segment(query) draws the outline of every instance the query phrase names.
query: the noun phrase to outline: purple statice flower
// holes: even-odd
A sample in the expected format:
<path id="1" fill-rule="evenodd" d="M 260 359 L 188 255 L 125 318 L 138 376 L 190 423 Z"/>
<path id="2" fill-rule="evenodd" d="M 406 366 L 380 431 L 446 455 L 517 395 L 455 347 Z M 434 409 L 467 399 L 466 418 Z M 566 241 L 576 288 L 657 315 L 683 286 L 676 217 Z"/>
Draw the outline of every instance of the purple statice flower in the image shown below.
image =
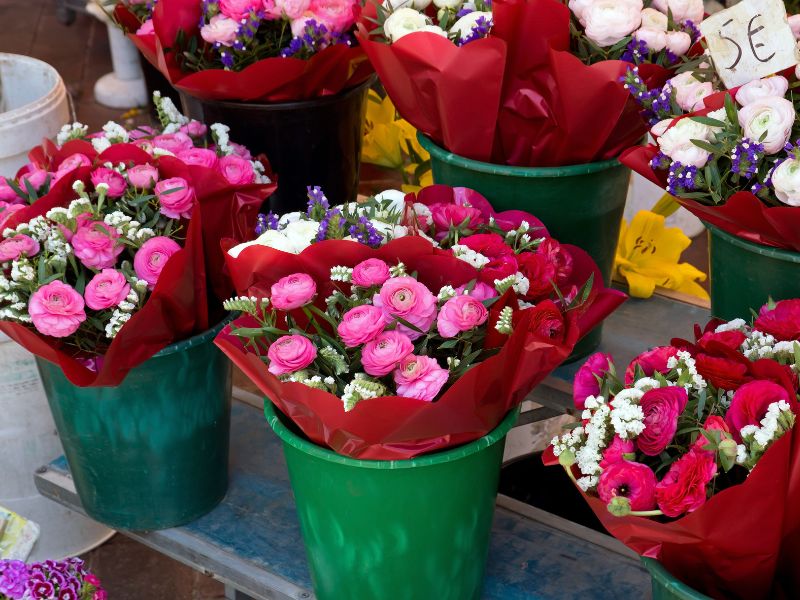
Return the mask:
<path id="1" fill-rule="evenodd" d="M 697 187 L 698 168 L 694 166 L 686 165 L 676 161 L 672 163 L 669 169 L 667 181 L 667 192 L 675 196 L 679 196 L 686 192 L 694 191 Z"/>
<path id="2" fill-rule="evenodd" d="M 474 41 L 487 37 L 492 29 L 493 23 L 492 18 L 488 18 L 481 16 L 475 22 L 469 34 L 456 42 L 457 46 L 462 46 Z"/>
<path id="3" fill-rule="evenodd" d="M 290 57 L 302 53 L 310 55 L 330 45 L 332 37 L 326 26 L 312 19 L 306 21 L 302 36 L 296 36 L 292 39 L 287 47 L 281 50 L 281 57 Z"/>
<path id="4" fill-rule="evenodd" d="M 378 232 L 366 216 L 361 216 L 357 224 L 353 224 L 349 229 L 350 235 L 356 240 L 363 244 L 374 248 L 380 246 L 383 240 L 383 236 Z"/>
<path id="5" fill-rule="evenodd" d="M 637 65 L 650 56 L 650 50 L 645 41 L 632 38 L 622 55 L 620 56 L 620 60 Z"/>
<path id="6" fill-rule="evenodd" d="M 669 168 L 671 164 L 671 159 L 659 150 L 656 155 L 652 158 L 649 164 L 652 169 L 657 170 L 665 170 Z"/>
<path id="7" fill-rule="evenodd" d="M 461 8 L 456 14 L 456 18 L 460 18 L 464 16 L 473 12 L 474 12 L 474 10 L 470 8 Z"/>
<path id="8" fill-rule="evenodd" d="M 702 36 L 697 26 L 691 20 L 687 20 L 682 24 L 682 29 L 685 33 L 689 34 L 693 44 Z"/>
<path id="9" fill-rule="evenodd" d="M 255 230 L 256 235 L 260 235 L 269 230 L 277 230 L 279 227 L 279 216 L 271 211 L 267 214 L 259 213 Z"/>
<path id="10" fill-rule="evenodd" d="M 748 138 L 744 138 L 731 150 L 732 171 L 746 178 L 751 178 L 757 174 L 759 162 L 764 156 L 764 145 Z"/>
<path id="11" fill-rule="evenodd" d="M 232 69 L 234 62 L 234 58 L 233 53 L 229 51 L 224 50 L 220 52 L 220 59 L 224 67 L 228 69 Z"/>
<path id="12" fill-rule="evenodd" d="M 27 589 L 27 583 L 30 577 L 30 572 L 27 566 L 22 561 L 8 560 L 0 560 L 0 595 L 8 596 L 12 600 L 21 600 L 25 594 Z"/>
<path id="13" fill-rule="evenodd" d="M 665 54 L 667 61 L 668 64 L 674 64 L 680 61 L 680 57 L 668 49 L 665 49 Z"/>
<path id="14" fill-rule="evenodd" d="M 325 215 L 320 222 L 319 229 L 316 238 L 317 242 L 327 239 L 328 234 L 331 224 L 332 218 L 341 216 L 341 211 L 338 209 L 332 209 L 327 211 Z"/>
<path id="15" fill-rule="evenodd" d="M 651 125 L 671 116 L 672 110 L 672 86 L 668 83 L 662 88 L 656 88 L 649 90 L 639 74 L 638 67 L 628 68 L 626 74 L 619 79 L 623 84 L 623 88 L 629 92 L 641 109 L 643 115 Z"/>
<path id="16" fill-rule="evenodd" d="M 328 200 L 320 186 L 308 186 L 307 189 L 308 207 L 307 212 L 307 216 L 313 218 L 315 216 L 322 217 L 330 207 Z"/>

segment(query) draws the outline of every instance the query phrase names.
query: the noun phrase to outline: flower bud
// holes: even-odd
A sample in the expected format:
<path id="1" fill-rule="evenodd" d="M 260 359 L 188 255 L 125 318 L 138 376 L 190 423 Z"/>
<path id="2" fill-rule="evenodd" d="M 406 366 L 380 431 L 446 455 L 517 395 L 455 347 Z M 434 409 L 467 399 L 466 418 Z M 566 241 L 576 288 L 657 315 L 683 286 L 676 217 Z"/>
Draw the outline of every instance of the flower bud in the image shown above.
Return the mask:
<path id="1" fill-rule="evenodd" d="M 732 438 L 726 438 L 721 440 L 718 446 L 719 457 L 723 468 L 727 473 L 736 463 L 736 459 L 738 454 L 738 445 Z"/>
<path id="2" fill-rule="evenodd" d="M 571 467 L 576 462 L 576 458 L 574 452 L 570 450 L 564 450 L 559 456 L 559 464 L 567 468 Z"/>
<path id="3" fill-rule="evenodd" d="M 608 511 L 613 515 L 617 517 L 622 517 L 630 515 L 631 509 L 629 498 L 622 496 L 616 496 L 608 503 L 607 507 Z"/>

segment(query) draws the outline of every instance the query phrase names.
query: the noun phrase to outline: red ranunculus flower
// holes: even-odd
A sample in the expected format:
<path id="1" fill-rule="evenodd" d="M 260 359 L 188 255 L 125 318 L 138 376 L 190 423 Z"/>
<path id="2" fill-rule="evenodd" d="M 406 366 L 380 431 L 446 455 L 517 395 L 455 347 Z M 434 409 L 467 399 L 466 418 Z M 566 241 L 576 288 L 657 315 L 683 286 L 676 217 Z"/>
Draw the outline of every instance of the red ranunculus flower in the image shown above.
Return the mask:
<path id="1" fill-rule="evenodd" d="M 553 284 L 556 277 L 556 264 L 546 255 L 536 253 L 526 252 L 516 256 L 520 270 L 529 281 L 529 289 L 524 298 L 535 301 L 550 296 L 554 289 Z"/>
<path id="2" fill-rule="evenodd" d="M 495 280 L 501 280 L 518 272 L 519 269 L 516 258 L 511 254 L 506 256 L 501 256 L 492 260 L 481 269 L 478 276 L 479 280 L 493 287 Z"/>
<path id="3" fill-rule="evenodd" d="M 749 381 L 747 359 L 742 358 L 742 362 L 730 359 L 713 356 L 706 354 L 699 354 L 696 358 L 696 367 L 699 374 L 717 388 L 725 390 L 735 390 L 744 383 Z"/>
<path id="4" fill-rule="evenodd" d="M 703 426 L 705 431 L 709 431 L 718 430 L 726 433 L 730 433 L 730 429 L 722 417 L 715 415 L 711 415 L 706 420 Z M 693 447 L 699 451 L 708 451 L 703 449 L 709 444 L 709 440 L 704 435 L 700 434 L 694 444 Z"/>
<path id="5" fill-rule="evenodd" d="M 668 373 L 667 363 L 670 358 L 677 355 L 678 349 L 672 346 L 664 346 L 654 348 L 641 354 L 632 360 L 625 372 L 625 381 L 627 385 L 633 383 L 636 365 L 640 367 L 646 376 L 652 376 L 654 372 Z"/>
<path id="6" fill-rule="evenodd" d="M 636 439 L 637 447 L 647 456 L 658 456 L 671 442 L 677 429 L 678 418 L 688 402 L 688 393 L 683 387 L 673 387 L 656 388 L 646 391 L 639 402 L 644 414 L 645 429 Z"/>
<path id="7" fill-rule="evenodd" d="M 710 332 L 703 334 L 698 341 L 697 344 L 703 351 L 711 354 L 715 354 L 715 348 L 719 345 L 738 351 L 741 345 L 746 339 L 745 334 L 737 330 L 735 331 L 724 331 L 718 333 Z"/>
<path id="8" fill-rule="evenodd" d="M 537 250 L 538 253 L 547 256 L 550 261 L 555 265 L 556 271 L 556 283 L 561 284 L 565 282 L 571 275 L 573 267 L 573 259 L 571 255 L 563 250 L 560 243 L 552 238 L 546 238 L 542 243 Z"/>
<path id="9" fill-rule="evenodd" d="M 548 301 L 538 304 L 535 308 L 528 309 L 534 311 L 533 317 L 530 322 L 529 329 L 543 338 L 555 341 L 563 341 L 566 331 L 564 316 L 553 302 Z"/>
<path id="10" fill-rule="evenodd" d="M 796 372 L 788 365 L 783 365 L 771 359 L 760 359 L 749 364 L 749 371 L 752 379 L 757 380 L 766 380 L 771 381 L 780 385 L 786 390 L 791 399 L 790 404 L 794 406 L 795 402 L 796 391 L 798 388 L 798 377 Z"/>
<path id="11" fill-rule="evenodd" d="M 759 311 L 759 315 L 754 324 L 755 329 L 764 333 L 770 334 L 780 341 L 800 340 L 800 299 L 780 300 L 773 309 L 769 309 L 767 305 L 763 306 Z"/>
<path id="12" fill-rule="evenodd" d="M 788 402 L 790 397 L 786 390 L 781 386 L 771 381 L 757 380 L 742 385 L 735 393 L 725 418 L 726 422 L 730 428 L 732 434 L 737 442 L 741 442 L 740 430 L 747 425 L 758 425 L 765 415 L 770 404 L 783 400 Z"/>
<path id="13" fill-rule="evenodd" d="M 636 511 L 643 511 L 652 510 L 655 505 L 655 490 L 657 482 L 655 474 L 649 467 L 643 464 L 624 460 L 609 465 L 600 475 L 597 489 L 600 499 L 607 504 L 615 497 L 620 496 L 628 498 L 631 510 Z"/>
<path id="14" fill-rule="evenodd" d="M 466 246 L 472 250 L 481 254 L 489 258 L 497 258 L 503 256 L 514 255 L 513 249 L 506 244 L 503 237 L 498 234 L 477 234 L 461 238 L 459 244 Z"/>
<path id="15" fill-rule="evenodd" d="M 673 463 L 664 478 L 656 486 L 656 500 L 659 508 L 667 517 L 678 517 L 687 512 L 693 512 L 702 506 L 707 498 L 707 486 L 716 474 L 717 468 L 714 456 L 706 452 L 691 449 L 688 453 Z"/>

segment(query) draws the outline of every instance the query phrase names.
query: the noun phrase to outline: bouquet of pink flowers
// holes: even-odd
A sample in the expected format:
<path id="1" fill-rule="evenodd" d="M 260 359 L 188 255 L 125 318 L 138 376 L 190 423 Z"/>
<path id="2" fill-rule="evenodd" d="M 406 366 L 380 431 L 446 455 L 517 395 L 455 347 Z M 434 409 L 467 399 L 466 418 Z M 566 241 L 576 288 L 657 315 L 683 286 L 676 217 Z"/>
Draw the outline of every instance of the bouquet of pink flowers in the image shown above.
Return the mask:
<path id="1" fill-rule="evenodd" d="M 719 598 L 764 598 L 778 590 L 791 590 L 781 563 L 797 548 L 798 512 L 791 492 L 800 482 L 800 473 L 795 469 L 800 439 L 794 429 L 798 407 L 798 372 L 800 350 L 800 300 L 787 300 L 762 307 L 752 326 L 740 318 L 730 322 L 711 321 L 702 332 L 698 326 L 695 341 L 677 340 L 639 355 L 619 376 L 608 355 L 596 354 L 575 374 L 574 399 L 582 420 L 554 439 L 546 462 L 560 463 L 584 494 L 597 515 L 609 531 L 639 553 L 660 560 L 669 572 L 699 591 Z M 751 518 L 741 518 L 741 511 L 747 511 Z"/>
<path id="2" fill-rule="evenodd" d="M 99 579 L 87 571 L 82 560 L 74 558 L 61 561 L 48 561 L 27 565 L 20 561 L 0 560 L 0 600 L 107 600 L 107 594 L 101 586 Z"/>

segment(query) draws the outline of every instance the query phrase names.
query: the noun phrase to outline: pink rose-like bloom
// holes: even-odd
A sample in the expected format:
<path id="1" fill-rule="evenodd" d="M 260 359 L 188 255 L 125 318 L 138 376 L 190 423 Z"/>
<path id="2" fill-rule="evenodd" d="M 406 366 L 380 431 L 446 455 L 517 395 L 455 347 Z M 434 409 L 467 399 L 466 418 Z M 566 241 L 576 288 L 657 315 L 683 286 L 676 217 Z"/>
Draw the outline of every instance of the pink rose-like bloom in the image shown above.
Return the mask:
<path id="1" fill-rule="evenodd" d="M 477 280 L 468 295 L 479 301 L 483 301 L 498 296 L 498 293 L 494 287 L 483 282 Z M 456 288 L 456 295 L 463 295 L 466 291 L 468 287 L 468 283 Z"/>
<path id="2" fill-rule="evenodd" d="M 670 444 L 676 432 L 678 420 L 688 401 L 688 393 L 683 387 L 671 386 L 671 387 L 651 389 L 644 393 L 640 401 L 640 405 L 644 413 L 645 430 L 636 438 L 637 447 L 647 456 L 657 456 Z"/>
<path id="3" fill-rule="evenodd" d="M 147 125 L 140 125 L 129 131 L 129 138 L 134 141 L 141 140 L 147 137 L 152 137 L 158 135 L 158 131 L 152 127 Z"/>
<path id="4" fill-rule="evenodd" d="M 790 136 L 796 117 L 796 113 L 793 102 L 783 97 L 770 96 L 756 99 L 741 108 L 738 113 L 738 119 L 746 137 L 755 140 L 759 140 L 764 146 L 764 152 L 768 155 L 776 154 L 783 149 Z M 766 137 L 762 141 L 761 136 L 766 133 Z"/>
<path id="5" fill-rule="evenodd" d="M 34 256 L 39 252 L 40 248 L 38 241 L 24 234 L 17 234 L 0 242 L 0 262 L 14 261 L 21 257 L 23 254 L 29 258 Z"/>
<path id="6" fill-rule="evenodd" d="M 704 430 L 708 432 L 716 430 L 722 432 L 730 434 L 730 430 L 724 419 L 721 417 L 716 415 L 712 415 L 708 417 L 703 425 Z M 696 440 L 693 446 L 695 448 L 699 451 L 706 451 L 705 446 L 709 444 L 709 440 L 704 435 L 700 434 Z M 725 440 L 725 435 L 720 438 Z"/>
<path id="7" fill-rule="evenodd" d="M 645 42 L 648 48 L 652 51 L 657 52 L 664 49 L 667 45 L 667 32 L 658 29 L 643 27 L 635 31 L 633 35 L 635 39 Z"/>
<path id="8" fill-rule="evenodd" d="M 427 356 L 416 356 L 410 353 L 400 363 L 394 374 L 394 380 L 397 385 L 397 393 L 401 396 L 426 401 L 434 400 L 449 378 L 449 371 L 440 367 L 435 359 Z"/>
<path id="9" fill-rule="evenodd" d="M 386 321 L 390 323 L 398 318 L 403 319 L 421 331 L 414 330 L 398 322 L 397 329 L 415 340 L 424 335 L 420 331 L 427 332 L 436 318 L 437 306 L 437 299 L 424 284 L 411 277 L 400 277 L 390 279 L 384 283 L 380 291 L 373 299 L 375 307 L 380 308 L 386 317 Z"/>
<path id="10" fill-rule="evenodd" d="M 669 82 L 675 90 L 677 104 L 685 111 L 691 111 L 696 110 L 702 107 L 704 98 L 714 92 L 711 82 L 702 82 L 695 78 L 691 72 L 685 72 L 671 78 Z"/>
<path id="11" fill-rule="evenodd" d="M 792 15 L 788 16 L 788 22 L 793 34 L 796 39 L 800 40 L 800 14 L 796 15 Z"/>
<path id="12" fill-rule="evenodd" d="M 240 157 L 246 160 L 252 160 L 252 155 L 250 151 L 244 145 L 238 144 L 234 142 L 229 142 L 229 145 L 235 155 Z"/>
<path id="13" fill-rule="evenodd" d="M 641 24 L 641 14 L 643 7 L 642 0 L 595 0 L 583 10 L 582 17 L 585 23 L 585 35 L 600 47 L 612 46 L 639 28 Z"/>
<path id="14" fill-rule="evenodd" d="M 217 154 L 212 150 L 204 148 L 193 148 L 188 150 L 184 150 L 177 154 L 177 158 L 181 160 L 188 165 L 193 165 L 210 168 L 214 168 L 218 162 Z"/>
<path id="15" fill-rule="evenodd" d="M 717 466 L 713 454 L 692 449 L 685 455 L 673 463 L 665 476 L 656 486 L 656 499 L 659 509 L 668 517 L 678 517 L 687 512 L 692 512 L 700 508 L 705 502 L 707 498 L 707 486 L 717 473 Z"/>
<path id="16" fill-rule="evenodd" d="M 345 2 L 341 0 L 311 0 L 309 9 L 316 17 L 318 21 L 322 23 L 332 32 L 342 32 L 352 26 L 355 21 L 354 10 L 355 2 Z"/>
<path id="17" fill-rule="evenodd" d="M 201 138 L 205 136 L 208 130 L 207 126 L 203 123 L 196 120 L 192 120 L 188 123 L 180 127 L 179 131 L 193 138 Z"/>
<path id="18" fill-rule="evenodd" d="M 4 206 L 0 203 L 0 232 L 4 228 L 7 221 L 11 218 L 14 213 L 25 209 L 27 207 L 22 204 L 8 204 Z"/>
<path id="19" fill-rule="evenodd" d="M 314 361 L 317 355 L 317 350 L 309 339 L 299 334 L 279 337 L 269 348 L 267 356 L 270 362 L 268 369 L 271 374 L 278 376 L 304 369 Z"/>
<path id="20" fill-rule="evenodd" d="M 158 135 L 151 140 L 152 145 L 158 148 L 168 151 L 177 156 L 180 152 L 194 148 L 194 144 L 191 138 L 184 133 L 179 131 L 175 133 Z"/>
<path id="21" fill-rule="evenodd" d="M 576 408 L 583 411 L 585 401 L 588 396 L 597 396 L 600 392 L 600 383 L 599 379 L 605 376 L 612 362 L 612 358 L 610 355 L 598 352 L 590 356 L 582 366 L 577 371 L 574 379 L 573 388 L 573 398 Z"/>
<path id="22" fill-rule="evenodd" d="M 220 12 L 227 17 L 234 20 L 239 21 L 248 16 L 250 12 L 259 10 L 261 7 L 261 0 L 220 0 L 219 3 Z"/>
<path id="23" fill-rule="evenodd" d="M 86 318 L 83 298 L 70 286 L 57 280 L 39 288 L 31 295 L 28 305 L 28 311 L 35 329 L 44 335 L 60 338 L 66 337 L 75 333 Z"/>
<path id="24" fill-rule="evenodd" d="M 640 463 L 624 460 L 609 465 L 600 475 L 597 489 L 598 495 L 603 502 L 609 504 L 617 496 L 628 498 L 630 505 L 630 509 L 634 511 L 646 511 L 654 509 L 656 504 L 656 493 L 657 480 L 653 471 L 646 465 Z"/>
<path id="25" fill-rule="evenodd" d="M 440 335 L 445 338 L 451 338 L 457 336 L 461 332 L 469 331 L 485 323 L 488 317 L 488 312 L 485 306 L 476 299 L 466 295 L 460 295 L 450 299 L 444 304 L 437 317 L 437 329 Z"/>
<path id="26" fill-rule="evenodd" d="M 752 81 L 741 86 L 737 92 L 735 99 L 740 105 L 745 106 L 759 99 L 769 97 L 784 97 L 788 89 L 789 82 L 784 76 L 777 75 L 770 77 Z"/>
<path id="27" fill-rule="evenodd" d="M 760 425 L 760 422 L 764 417 L 770 404 L 783 400 L 793 405 L 786 388 L 771 381 L 761 380 L 755 380 L 744 384 L 735 391 L 731 404 L 725 416 L 725 420 L 735 440 L 741 444 L 740 430 L 747 425 Z"/>
<path id="28" fill-rule="evenodd" d="M 280 310 L 287 311 L 301 307 L 311 302 L 315 295 L 317 290 L 314 280 L 308 275 L 304 273 L 295 273 L 281 279 L 271 286 L 271 301 L 274 307 Z"/>
<path id="29" fill-rule="evenodd" d="M 149 164 L 132 166 L 127 172 L 128 180 L 132 186 L 139 189 L 148 190 L 152 188 L 159 180 L 159 173 L 157 168 Z"/>
<path id="30" fill-rule="evenodd" d="M 8 180 L 4 177 L 0 177 L 0 202 L 4 202 L 11 203 L 17 202 L 21 200 L 19 196 L 15 190 L 8 184 Z"/>
<path id="31" fill-rule="evenodd" d="M 692 45 L 692 41 L 691 37 L 688 33 L 681 31 L 671 31 L 666 33 L 666 48 L 675 55 L 680 57 L 686 53 Z"/>
<path id="32" fill-rule="evenodd" d="M 141 36 L 145 35 L 154 34 L 154 24 L 152 19 L 148 19 L 142 23 L 140 27 L 136 30 L 135 34 Z"/>
<path id="33" fill-rule="evenodd" d="M 636 365 L 640 367 L 644 375 L 650 377 L 653 373 L 658 372 L 665 374 L 670 370 L 667 367 L 668 360 L 672 357 L 677 355 L 678 349 L 671 346 L 663 346 L 654 348 L 641 354 L 632 360 L 625 372 L 625 384 L 632 384 L 634 380 L 635 369 Z"/>
<path id="34" fill-rule="evenodd" d="M 633 455 L 635 452 L 635 446 L 632 440 L 625 440 L 615 435 L 610 445 L 603 451 L 602 458 L 599 464 L 602 469 L 605 469 L 611 465 L 617 463 L 626 459 L 624 455 Z"/>
<path id="35" fill-rule="evenodd" d="M 45 170 L 37 168 L 30 168 L 27 172 L 21 175 L 19 179 L 20 186 L 23 191 L 28 191 L 25 182 L 28 182 L 33 189 L 38 191 L 46 182 L 50 174 Z"/>
<path id="36" fill-rule="evenodd" d="M 105 167 L 102 167 L 95 170 L 91 173 L 91 182 L 95 188 L 102 183 L 108 185 L 108 189 L 107 196 L 114 198 L 121 197 L 125 192 L 127 188 L 127 184 L 123 176 L 116 171 Z"/>
<path id="37" fill-rule="evenodd" d="M 79 227 L 71 240 L 75 256 L 87 267 L 98 270 L 113 267 L 119 254 L 123 252 L 124 246 L 119 240 L 119 235 L 115 229 L 99 221 L 91 221 Z"/>
<path id="38" fill-rule="evenodd" d="M 349 310 L 343 315 L 342 320 L 337 327 L 337 331 L 347 347 L 356 347 L 373 339 L 383 331 L 387 323 L 384 313 L 380 308 L 370 305 L 362 305 Z"/>
<path id="39" fill-rule="evenodd" d="M 451 226 L 457 227 L 466 221 L 466 230 L 470 231 L 476 229 L 485 222 L 480 210 L 474 207 L 455 204 L 437 204 L 429 206 L 431 213 L 433 222 L 437 231 L 442 234 L 448 232 Z"/>
<path id="40" fill-rule="evenodd" d="M 84 296 L 87 306 L 94 310 L 103 310 L 118 305 L 126 298 L 130 291 L 130 286 L 122 273 L 114 269 L 103 269 L 100 274 L 95 275 L 87 285 L 84 291 Z"/>
<path id="41" fill-rule="evenodd" d="M 276 16 L 283 16 L 290 20 L 300 19 L 308 8 L 309 8 L 310 0 L 275 0 L 273 10 Z"/>
<path id="42" fill-rule="evenodd" d="M 211 44 L 220 44 L 228 47 L 232 46 L 236 39 L 239 27 L 238 22 L 221 14 L 218 14 L 211 18 L 208 24 L 204 25 L 200 31 L 201 37 L 207 42 Z"/>
<path id="43" fill-rule="evenodd" d="M 170 257 L 179 251 L 181 248 L 179 244 L 170 238 L 162 236 L 158 236 L 146 241 L 137 252 L 134 258 L 134 269 L 138 278 L 147 282 L 150 289 L 153 289 Z"/>
<path id="44" fill-rule="evenodd" d="M 404 334 L 397 331 L 384 331 L 363 346 L 361 360 L 366 373 L 375 377 L 382 377 L 392 372 L 400 361 L 413 352 L 414 348 L 410 339 Z"/>
<path id="45" fill-rule="evenodd" d="M 194 190 L 185 179 L 178 177 L 171 178 L 159 181 L 155 186 L 154 191 L 161 204 L 160 212 L 170 218 L 191 218 L 195 196 Z"/>
<path id="46" fill-rule="evenodd" d="M 800 299 L 780 300 L 772 309 L 767 305 L 762 306 L 754 325 L 755 330 L 772 335 L 779 341 L 800 340 Z"/>
<path id="47" fill-rule="evenodd" d="M 60 180 L 66 175 L 78 168 L 85 166 L 91 166 L 91 161 L 87 156 L 81 153 L 76 153 L 71 155 L 62 161 L 55 172 L 54 179 L 56 181 Z"/>
<path id="48" fill-rule="evenodd" d="M 666 15 L 671 11 L 674 21 L 682 23 L 690 19 L 696 26 L 703 20 L 704 12 L 704 7 L 703 0 L 654 0 L 651 7 Z"/>
<path id="49" fill-rule="evenodd" d="M 246 185 L 255 182 L 255 172 L 251 163 L 247 160 L 235 155 L 228 155 L 219 159 L 218 167 L 219 171 L 228 182 L 233 185 Z"/>
<path id="50" fill-rule="evenodd" d="M 368 287 L 381 285 L 387 281 L 390 277 L 389 266 L 383 261 L 376 258 L 372 258 L 361 262 L 354 267 L 351 279 L 353 284 L 362 287 Z"/>

